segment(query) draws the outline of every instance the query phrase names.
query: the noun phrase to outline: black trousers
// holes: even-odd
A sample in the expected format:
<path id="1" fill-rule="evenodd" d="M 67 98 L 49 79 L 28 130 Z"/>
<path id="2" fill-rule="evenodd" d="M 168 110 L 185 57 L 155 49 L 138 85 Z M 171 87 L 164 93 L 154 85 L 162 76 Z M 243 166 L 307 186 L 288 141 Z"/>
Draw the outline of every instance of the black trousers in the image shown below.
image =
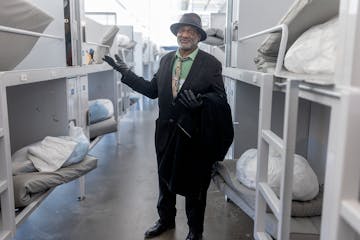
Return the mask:
<path id="1" fill-rule="evenodd" d="M 203 233 L 204 217 L 206 205 L 206 200 L 207 192 L 210 182 L 211 178 L 210 177 L 203 182 L 203 185 L 199 193 L 198 197 L 185 197 L 185 208 L 188 221 L 188 225 L 190 230 L 198 233 Z M 159 217 L 160 215 L 160 221 L 166 224 L 169 223 L 175 223 L 176 209 L 175 207 L 176 203 L 176 194 L 170 191 L 166 183 L 159 177 L 159 197 L 157 206 Z"/>

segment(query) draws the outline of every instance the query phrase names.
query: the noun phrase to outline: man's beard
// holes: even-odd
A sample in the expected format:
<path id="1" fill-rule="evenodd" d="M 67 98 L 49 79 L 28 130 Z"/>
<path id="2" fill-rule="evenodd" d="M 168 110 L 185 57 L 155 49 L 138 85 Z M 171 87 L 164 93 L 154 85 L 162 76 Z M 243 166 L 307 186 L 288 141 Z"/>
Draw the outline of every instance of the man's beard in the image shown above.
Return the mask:
<path id="1" fill-rule="evenodd" d="M 193 44 L 195 43 L 191 41 L 192 42 L 187 43 L 183 44 L 185 43 L 181 43 L 179 40 L 179 45 L 182 50 L 188 51 L 194 49 L 195 49 L 196 45 L 197 44 Z"/>

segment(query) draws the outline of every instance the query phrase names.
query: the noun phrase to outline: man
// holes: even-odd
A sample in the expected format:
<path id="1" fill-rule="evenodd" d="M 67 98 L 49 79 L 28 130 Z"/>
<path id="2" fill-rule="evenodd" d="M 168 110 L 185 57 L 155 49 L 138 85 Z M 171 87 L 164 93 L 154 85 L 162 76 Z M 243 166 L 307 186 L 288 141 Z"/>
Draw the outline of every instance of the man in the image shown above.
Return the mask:
<path id="1" fill-rule="evenodd" d="M 197 240 L 202 239 L 204 216 L 206 204 L 206 195 L 211 179 L 211 167 L 215 161 L 221 161 L 232 141 L 233 133 L 230 108 L 227 103 L 221 71 L 222 67 L 220 62 L 211 55 L 198 49 L 198 42 L 206 39 L 206 32 L 202 29 L 200 17 L 194 13 L 185 13 L 178 22 L 170 26 L 172 33 L 176 36 L 179 47 L 177 51 L 171 52 L 162 57 L 158 70 L 151 81 L 147 81 L 130 71 L 124 62 L 116 55 L 117 64 L 110 56 L 105 56 L 104 60 L 123 75 L 121 80 L 135 90 L 150 98 L 158 98 L 159 116 L 156 121 L 155 140 L 155 145 L 157 157 L 159 178 L 159 197 L 157 207 L 160 218 L 155 225 L 145 232 L 145 238 L 155 237 L 175 227 L 176 204 L 176 193 L 185 196 L 185 207 L 188 220 L 189 230 L 186 240 Z"/>

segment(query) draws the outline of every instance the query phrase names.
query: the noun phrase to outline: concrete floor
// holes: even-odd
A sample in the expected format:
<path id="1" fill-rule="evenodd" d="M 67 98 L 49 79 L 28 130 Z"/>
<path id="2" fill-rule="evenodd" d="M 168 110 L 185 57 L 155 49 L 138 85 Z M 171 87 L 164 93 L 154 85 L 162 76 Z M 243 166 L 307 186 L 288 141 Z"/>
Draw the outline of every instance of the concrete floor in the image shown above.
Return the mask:
<path id="1" fill-rule="evenodd" d="M 86 186 L 87 196 L 84 201 L 77 201 L 78 191 L 78 180 L 57 187 L 25 221 L 18 227 L 15 240 L 80 240 L 84 239 L 91 240 L 136 240 L 143 239 L 143 235 L 146 229 L 152 225 L 158 218 L 156 207 L 158 192 L 156 162 L 154 144 L 154 121 L 157 115 L 156 103 L 147 100 L 143 110 L 139 111 L 139 105 L 135 104 L 127 114 L 120 120 L 120 127 L 118 132 L 105 135 L 97 145 L 92 149 L 91 154 L 98 158 L 98 167 L 86 176 Z M 245 240 L 252 239 L 253 221 L 231 202 L 225 202 L 224 197 L 212 184 L 209 189 L 205 220 L 204 240 Z M 160 240 L 184 240 L 188 231 L 185 214 L 183 197 L 178 196 L 177 207 L 176 228 L 155 239 Z"/>

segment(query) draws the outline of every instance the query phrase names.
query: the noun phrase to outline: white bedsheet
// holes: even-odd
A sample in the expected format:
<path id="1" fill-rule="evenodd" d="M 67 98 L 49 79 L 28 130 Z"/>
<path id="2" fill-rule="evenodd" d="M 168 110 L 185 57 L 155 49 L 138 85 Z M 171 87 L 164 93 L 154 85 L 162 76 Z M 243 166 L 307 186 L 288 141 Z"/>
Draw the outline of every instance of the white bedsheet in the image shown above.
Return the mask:
<path id="1" fill-rule="evenodd" d="M 48 136 L 38 145 L 29 147 L 27 156 L 29 160 L 31 160 L 37 170 L 41 172 L 52 172 L 58 170 L 66 161 L 70 157 L 78 143 L 74 141 L 57 137 Z"/>

